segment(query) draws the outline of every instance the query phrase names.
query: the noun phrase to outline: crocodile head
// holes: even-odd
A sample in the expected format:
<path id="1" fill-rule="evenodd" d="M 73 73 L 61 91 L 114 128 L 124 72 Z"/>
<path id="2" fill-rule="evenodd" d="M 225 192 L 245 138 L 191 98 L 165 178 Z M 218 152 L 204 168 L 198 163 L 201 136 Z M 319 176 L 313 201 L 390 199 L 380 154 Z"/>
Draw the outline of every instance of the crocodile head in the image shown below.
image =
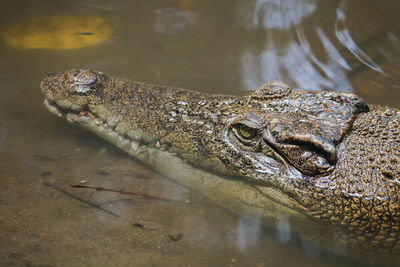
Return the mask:
<path id="1" fill-rule="evenodd" d="M 314 177 L 328 175 L 334 170 L 337 160 L 337 146 L 346 135 L 351 131 L 353 122 L 359 113 L 368 111 L 368 106 L 358 97 L 352 94 L 332 92 L 319 92 L 321 93 L 303 91 L 299 93 L 295 93 L 282 97 L 271 97 L 271 92 L 265 92 L 263 86 L 250 97 L 247 108 L 239 107 L 235 115 L 226 119 L 224 129 L 221 134 L 225 143 L 229 148 L 231 158 L 236 159 L 232 161 L 242 173 L 248 175 L 250 170 L 258 180 L 266 180 L 270 177 L 287 177 L 291 178 Z M 261 90 L 268 95 L 268 99 L 260 98 Z M 282 84 L 275 81 L 267 85 Z"/>
<path id="2" fill-rule="evenodd" d="M 220 95 L 209 95 L 177 88 L 165 87 L 122 80 L 100 72 L 75 69 L 50 75 L 42 81 L 41 87 L 46 97 L 45 104 L 51 112 L 83 127 L 110 141 L 136 158 L 150 165 L 167 176 L 191 187 L 228 209 L 236 213 L 253 212 L 262 217 L 275 216 L 277 209 L 284 209 L 299 216 L 343 226 L 344 240 L 392 247 L 397 244 L 397 236 L 389 237 L 392 232 L 398 233 L 400 213 L 399 199 L 400 125 L 400 112 L 394 109 L 369 106 L 354 94 L 327 91 L 319 92 L 305 91 L 291 92 L 290 88 L 282 82 L 274 81 L 263 86 L 248 96 L 243 97 Z"/>
<path id="3" fill-rule="evenodd" d="M 103 73 L 86 70 L 72 70 L 61 73 L 51 74 L 42 82 L 42 88 L 46 95 L 46 105 L 60 116 L 64 114 L 71 121 L 77 122 L 83 118 L 100 118 L 109 125 L 121 128 L 135 128 L 139 131 L 146 127 L 134 127 L 140 121 L 131 121 L 132 126 L 121 127 L 133 117 L 142 118 L 156 115 L 155 121 L 147 121 L 148 124 L 159 122 L 163 134 L 149 132 L 139 133 L 142 139 L 152 140 L 154 135 L 163 137 L 163 142 L 170 143 L 190 158 L 186 151 L 193 151 L 194 156 L 215 155 L 214 160 L 223 161 L 223 165 L 234 172 L 243 174 L 248 178 L 252 171 L 257 180 L 266 181 L 269 175 L 295 178 L 328 174 L 334 169 L 337 158 L 336 146 L 350 130 L 354 120 L 359 113 L 368 111 L 368 106 L 358 97 L 349 93 L 303 91 L 299 93 L 291 93 L 290 88 L 279 81 L 273 81 L 261 87 L 250 96 L 242 101 L 226 100 L 222 96 L 212 97 L 205 95 L 200 96 L 208 105 L 198 109 L 196 116 L 190 115 L 194 108 L 188 105 L 188 99 L 184 95 L 176 96 L 167 91 L 151 99 L 151 92 L 141 99 L 142 103 L 133 102 L 138 98 L 138 92 L 130 91 L 130 84 L 124 81 L 114 79 Z M 123 117 L 118 113 L 130 106 L 131 112 Z M 160 104 L 159 109 L 149 109 L 150 101 Z M 196 101 L 199 96 L 192 93 L 186 93 Z M 183 130 L 190 131 L 190 135 L 176 133 Z M 136 114 L 143 111 L 143 106 L 148 108 L 140 117 Z M 197 134 L 193 130 L 194 124 L 205 125 L 201 127 L 196 126 Z M 173 114 L 174 110 L 181 110 L 182 114 Z M 111 107 L 121 105 L 116 109 Z M 191 121 L 183 119 L 189 117 Z M 175 101 L 178 106 L 173 106 Z"/>

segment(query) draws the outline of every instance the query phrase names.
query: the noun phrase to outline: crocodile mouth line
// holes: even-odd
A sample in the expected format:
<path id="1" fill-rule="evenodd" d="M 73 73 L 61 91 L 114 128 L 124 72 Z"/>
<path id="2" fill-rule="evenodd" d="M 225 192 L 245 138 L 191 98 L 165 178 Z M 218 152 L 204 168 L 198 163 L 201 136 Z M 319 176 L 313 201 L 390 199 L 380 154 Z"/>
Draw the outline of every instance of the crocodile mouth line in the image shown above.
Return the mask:
<path id="1" fill-rule="evenodd" d="M 92 112 L 86 107 L 84 107 L 80 110 L 74 110 L 66 108 L 62 108 L 57 105 L 56 101 L 45 99 L 44 102 L 45 107 L 49 109 L 51 113 L 52 113 L 58 117 L 66 119 L 68 122 L 80 124 L 79 121 L 85 118 L 92 121 L 93 122 L 98 126 L 102 125 L 104 127 L 108 127 L 107 121 L 104 121 L 100 119 L 97 115 Z"/>
<path id="2" fill-rule="evenodd" d="M 49 99 L 45 99 L 44 104 L 47 109 L 57 117 L 65 118 L 69 123 L 77 124 L 94 132 L 98 135 L 110 141 L 115 145 L 126 151 L 130 154 L 137 155 L 137 153 L 142 152 L 144 147 L 152 147 L 161 148 L 161 145 L 159 141 L 152 143 L 146 143 L 141 140 L 139 135 L 137 139 L 134 139 L 125 134 L 120 134 L 116 129 L 116 125 L 112 127 L 107 120 L 101 119 L 98 115 L 94 113 L 85 105 L 81 110 L 75 110 L 64 108 L 59 107 L 55 101 Z"/>

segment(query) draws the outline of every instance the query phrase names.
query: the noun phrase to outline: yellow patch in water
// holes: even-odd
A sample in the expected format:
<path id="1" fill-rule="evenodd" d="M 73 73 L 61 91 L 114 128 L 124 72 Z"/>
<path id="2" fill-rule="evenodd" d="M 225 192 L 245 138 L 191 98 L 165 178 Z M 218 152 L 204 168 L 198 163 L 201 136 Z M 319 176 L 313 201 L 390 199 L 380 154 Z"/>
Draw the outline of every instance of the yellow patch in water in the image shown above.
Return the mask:
<path id="1" fill-rule="evenodd" d="M 49 16 L 47 17 L 39 17 L 21 22 L 3 31 L 2 34 L 9 46 L 19 49 L 55 49 L 60 50 L 81 48 L 99 43 L 109 38 L 113 32 L 113 28 L 108 20 L 102 17 L 96 16 Z"/>

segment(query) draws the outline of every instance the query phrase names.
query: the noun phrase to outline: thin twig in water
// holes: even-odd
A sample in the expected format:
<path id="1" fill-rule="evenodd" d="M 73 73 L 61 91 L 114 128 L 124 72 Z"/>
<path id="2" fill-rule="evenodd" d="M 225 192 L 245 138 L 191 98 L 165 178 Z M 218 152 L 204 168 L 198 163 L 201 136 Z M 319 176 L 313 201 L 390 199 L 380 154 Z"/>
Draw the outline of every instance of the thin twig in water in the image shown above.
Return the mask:
<path id="1" fill-rule="evenodd" d="M 71 187 L 76 188 L 80 188 L 93 189 L 97 191 L 100 191 L 113 192 L 125 195 L 131 195 L 144 199 L 148 199 L 161 200 L 169 202 L 175 202 L 176 200 L 171 199 L 167 198 L 149 195 L 145 194 L 141 194 L 132 192 L 129 192 L 121 190 L 110 189 L 102 187 L 94 187 L 82 185 L 70 185 Z"/>
<path id="2" fill-rule="evenodd" d="M 100 210 L 116 217 L 120 217 L 121 216 L 113 212 L 103 208 L 95 204 L 85 200 L 70 193 L 54 185 L 47 182 L 44 182 L 44 185 L 52 188 L 74 199 Z"/>

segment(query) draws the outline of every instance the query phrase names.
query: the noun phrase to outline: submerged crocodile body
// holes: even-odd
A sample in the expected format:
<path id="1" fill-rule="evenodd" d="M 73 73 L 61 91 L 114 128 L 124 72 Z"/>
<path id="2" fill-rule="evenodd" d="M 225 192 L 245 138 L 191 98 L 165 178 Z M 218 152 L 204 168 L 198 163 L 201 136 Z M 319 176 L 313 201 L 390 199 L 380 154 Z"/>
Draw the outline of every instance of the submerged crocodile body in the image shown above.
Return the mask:
<path id="1" fill-rule="evenodd" d="M 331 231 L 329 242 L 346 246 L 381 248 L 387 250 L 400 249 L 400 198 L 400 111 L 392 108 L 369 105 L 353 94 L 336 92 L 319 92 L 305 91 L 293 92 L 282 82 L 274 81 L 263 86 L 249 96 L 244 97 L 206 94 L 174 88 L 146 84 L 119 79 L 100 72 L 78 69 L 48 75 L 42 82 L 41 88 L 45 95 L 45 105 L 53 113 L 85 128 L 110 141 L 139 160 L 151 166 L 167 176 L 193 188 L 227 209 L 246 217 L 256 217 L 269 224 L 275 220 L 289 215 L 293 229 L 306 233 Z"/>

